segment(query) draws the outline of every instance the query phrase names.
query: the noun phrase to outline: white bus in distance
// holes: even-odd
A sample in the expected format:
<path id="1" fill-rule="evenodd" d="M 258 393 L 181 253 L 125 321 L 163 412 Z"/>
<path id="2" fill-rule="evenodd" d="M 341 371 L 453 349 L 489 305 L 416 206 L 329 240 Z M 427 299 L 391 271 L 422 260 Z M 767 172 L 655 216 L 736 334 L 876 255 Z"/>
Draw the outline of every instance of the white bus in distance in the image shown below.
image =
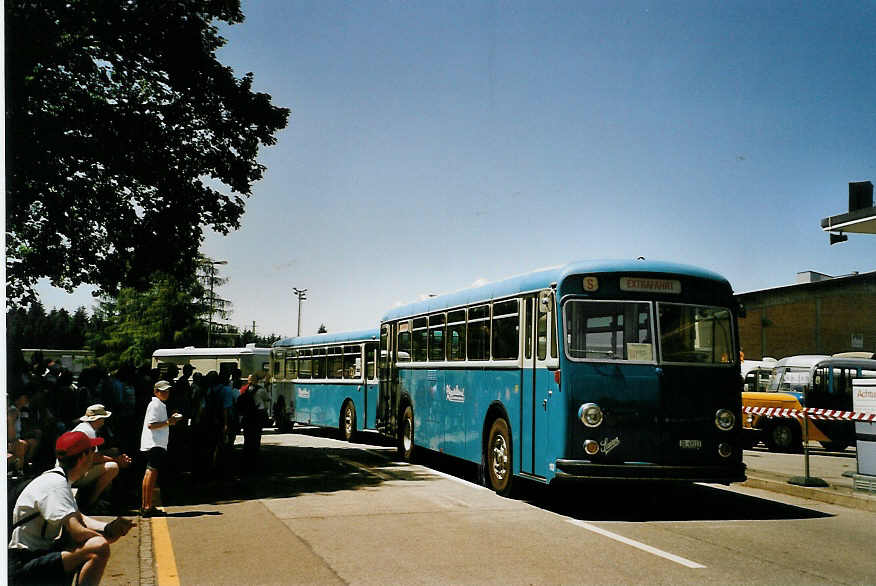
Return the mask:
<path id="1" fill-rule="evenodd" d="M 158 349 L 153 353 L 152 362 L 152 368 L 157 368 L 162 376 L 167 372 L 168 365 L 176 365 L 181 372 L 183 365 L 189 364 L 194 368 L 194 372 L 199 372 L 204 375 L 211 371 L 222 373 L 239 367 L 241 373 L 241 377 L 244 381 L 250 374 L 257 374 L 264 383 L 269 374 L 270 348 L 261 348 L 252 343 L 244 347 L 230 348 L 205 348 L 189 347 L 169 349 Z"/>

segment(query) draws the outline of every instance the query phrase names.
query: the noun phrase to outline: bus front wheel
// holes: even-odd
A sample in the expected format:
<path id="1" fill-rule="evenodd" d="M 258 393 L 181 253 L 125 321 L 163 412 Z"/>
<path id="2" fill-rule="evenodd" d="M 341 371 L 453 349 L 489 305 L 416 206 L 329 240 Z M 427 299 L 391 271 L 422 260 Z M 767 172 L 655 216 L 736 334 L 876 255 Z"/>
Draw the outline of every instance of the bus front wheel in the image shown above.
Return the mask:
<path id="1" fill-rule="evenodd" d="M 414 421 L 412 408 L 409 404 L 404 410 L 401 417 L 400 422 L 398 442 L 398 454 L 401 459 L 408 462 L 412 462 L 414 454 Z"/>
<path id="2" fill-rule="evenodd" d="M 783 421 L 779 421 L 771 426 L 767 431 L 766 435 L 768 451 L 775 452 L 793 453 L 798 452 L 802 445 L 799 431 L 799 427 L 795 422 L 791 423 Z"/>
<path id="3" fill-rule="evenodd" d="M 508 496 L 511 491 L 513 467 L 512 447 L 509 428 L 505 419 L 499 418 L 494 421 L 489 432 L 486 457 L 487 475 L 490 487 L 498 494 L 502 496 Z"/>

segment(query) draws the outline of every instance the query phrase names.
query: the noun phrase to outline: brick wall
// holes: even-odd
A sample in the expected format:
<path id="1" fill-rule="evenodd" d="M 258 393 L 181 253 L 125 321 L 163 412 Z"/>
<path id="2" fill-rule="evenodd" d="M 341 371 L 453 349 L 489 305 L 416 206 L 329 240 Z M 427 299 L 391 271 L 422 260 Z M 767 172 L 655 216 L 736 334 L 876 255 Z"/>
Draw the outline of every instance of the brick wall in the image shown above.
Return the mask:
<path id="1" fill-rule="evenodd" d="M 777 358 L 802 354 L 832 354 L 845 351 L 858 350 L 876 352 L 876 273 L 816 283 L 741 294 L 738 298 L 747 308 L 747 317 L 739 320 L 740 340 L 746 359 L 756 360 L 766 356 Z M 852 348 L 852 334 L 858 334 L 863 341 L 863 348 Z"/>

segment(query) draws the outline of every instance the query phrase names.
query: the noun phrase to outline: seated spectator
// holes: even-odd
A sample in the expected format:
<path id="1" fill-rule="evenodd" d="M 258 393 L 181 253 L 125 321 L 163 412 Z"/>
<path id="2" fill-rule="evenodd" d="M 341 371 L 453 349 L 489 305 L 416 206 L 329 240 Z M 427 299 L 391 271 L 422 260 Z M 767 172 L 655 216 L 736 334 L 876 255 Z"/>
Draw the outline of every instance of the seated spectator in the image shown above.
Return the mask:
<path id="1" fill-rule="evenodd" d="M 30 583 L 35 584 L 71 584 L 74 574 L 79 573 L 77 584 L 99 584 L 110 556 L 110 544 L 126 534 L 134 526 L 130 520 L 119 518 L 107 523 L 83 515 L 78 509 L 70 484 L 83 476 L 92 466 L 96 446 L 103 444 L 103 438 L 92 439 L 80 432 L 67 432 L 59 437 L 56 443 L 55 452 L 59 465 L 37 477 L 27 485 L 16 500 L 12 515 L 11 538 L 8 545 L 8 576 L 10 584 Z"/>
<path id="2" fill-rule="evenodd" d="M 30 396 L 27 392 L 19 391 L 16 395 L 12 403 L 7 410 L 7 453 L 13 456 L 12 462 L 18 475 L 23 474 L 31 462 L 39 447 L 39 437 L 30 430 L 25 420 L 29 417 Z"/>
<path id="3" fill-rule="evenodd" d="M 125 454 L 114 457 L 103 454 L 96 454 L 93 460 L 93 464 L 83 477 L 76 481 L 72 486 L 79 489 L 77 499 L 83 509 L 88 510 L 97 503 L 100 496 L 110 485 L 119 473 L 120 468 L 127 468 L 131 463 L 131 458 Z M 105 426 L 105 422 L 113 413 L 106 410 L 102 404 L 94 404 L 87 408 L 85 414 L 80 418 L 80 422 L 72 431 L 85 433 L 89 438 L 94 439 L 98 437 L 98 431 Z"/>

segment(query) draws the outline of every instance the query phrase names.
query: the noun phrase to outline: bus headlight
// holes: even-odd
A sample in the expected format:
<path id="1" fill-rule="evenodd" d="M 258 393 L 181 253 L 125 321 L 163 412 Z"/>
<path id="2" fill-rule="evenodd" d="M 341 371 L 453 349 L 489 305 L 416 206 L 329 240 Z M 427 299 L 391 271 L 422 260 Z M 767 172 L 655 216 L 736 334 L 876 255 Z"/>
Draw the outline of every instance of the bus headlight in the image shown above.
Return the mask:
<path id="1" fill-rule="evenodd" d="M 718 452 L 721 457 L 726 458 L 730 457 L 733 453 L 733 449 L 731 445 L 725 442 L 721 442 L 718 447 Z"/>
<path id="2" fill-rule="evenodd" d="M 715 418 L 715 423 L 718 429 L 725 431 L 731 430 L 735 423 L 735 415 L 730 411 L 726 409 L 721 409 L 717 411 Z"/>
<path id="3" fill-rule="evenodd" d="M 599 406 L 594 403 L 587 403 L 580 406 L 578 412 L 578 416 L 579 418 L 585 426 L 593 428 L 598 427 L 603 421 L 603 414 Z"/>

